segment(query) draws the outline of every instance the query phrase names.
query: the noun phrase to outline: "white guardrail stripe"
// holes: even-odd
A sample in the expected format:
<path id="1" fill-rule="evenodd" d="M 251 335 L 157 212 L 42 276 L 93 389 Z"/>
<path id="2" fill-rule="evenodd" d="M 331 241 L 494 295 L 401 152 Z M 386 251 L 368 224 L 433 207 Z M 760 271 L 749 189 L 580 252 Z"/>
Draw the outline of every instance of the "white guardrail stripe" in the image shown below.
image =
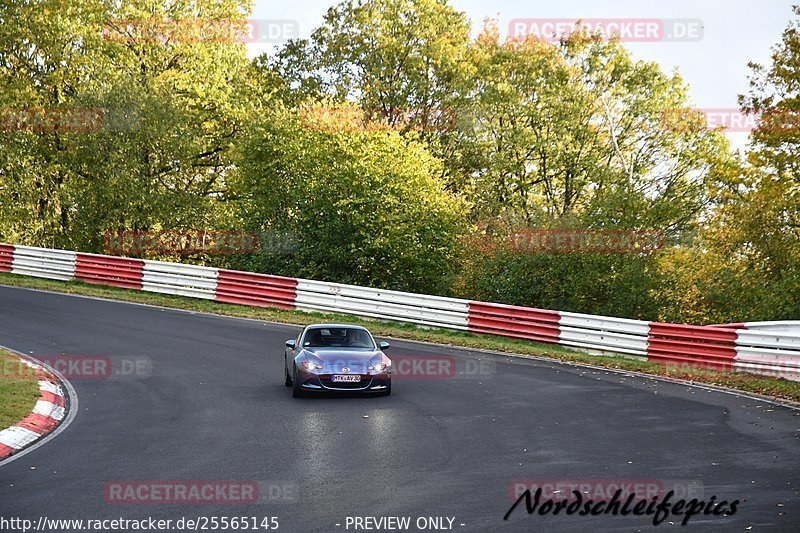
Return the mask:
<path id="1" fill-rule="evenodd" d="M 800 334 L 777 330 L 763 330 L 737 329 L 736 354 L 734 361 L 734 368 L 800 381 Z M 800 323 L 781 322 L 783 323 L 766 323 L 771 327 L 775 326 L 792 331 L 796 329 L 795 324 L 800 327 Z"/>
<path id="2" fill-rule="evenodd" d="M 466 300 L 377 289 L 309 280 L 298 279 L 295 304 L 296 308 L 305 311 L 318 311 L 337 312 L 367 317 L 409 322 L 421 325 L 433 326 L 464 330 L 468 329 L 469 302 Z"/>
<path id="3" fill-rule="evenodd" d="M 770 321 L 766 322 L 748 322 L 743 324 L 747 331 L 767 331 L 789 333 L 800 335 L 800 321 Z"/>
<path id="4" fill-rule="evenodd" d="M 630 319 L 599 316 L 567 312 L 560 312 L 559 327 L 559 344 L 587 349 L 647 356 L 647 351 L 650 322 Z"/>
<path id="5" fill-rule="evenodd" d="M 217 268 L 172 263 L 148 260 L 144 260 L 142 283 L 142 290 L 152 292 L 186 296 L 212 300 L 215 298 L 217 285 L 218 272 Z"/>
<path id="6" fill-rule="evenodd" d="M 76 253 L 71 251 L 49 249 L 16 245 L 13 254 L 12 273 L 29 276 L 66 281 L 73 279 L 75 273 Z"/>

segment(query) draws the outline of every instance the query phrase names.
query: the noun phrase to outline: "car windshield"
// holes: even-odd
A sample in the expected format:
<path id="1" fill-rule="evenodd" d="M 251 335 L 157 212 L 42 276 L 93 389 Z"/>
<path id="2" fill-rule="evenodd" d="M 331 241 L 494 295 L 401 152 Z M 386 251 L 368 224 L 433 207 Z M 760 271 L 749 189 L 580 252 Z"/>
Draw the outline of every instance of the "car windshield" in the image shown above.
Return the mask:
<path id="1" fill-rule="evenodd" d="M 347 347 L 372 349 L 376 346 L 371 336 L 366 330 L 354 328 L 314 328 L 307 331 L 304 337 L 303 343 L 303 347 Z"/>

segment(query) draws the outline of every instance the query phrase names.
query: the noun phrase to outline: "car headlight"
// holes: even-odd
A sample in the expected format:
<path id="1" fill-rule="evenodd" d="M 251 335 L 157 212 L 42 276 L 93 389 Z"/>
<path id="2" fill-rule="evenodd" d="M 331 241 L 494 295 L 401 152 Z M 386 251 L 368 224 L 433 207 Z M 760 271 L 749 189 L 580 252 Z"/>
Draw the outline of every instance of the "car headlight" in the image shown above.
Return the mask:
<path id="1" fill-rule="evenodd" d="M 315 363 L 313 362 L 305 361 L 301 363 L 303 364 L 302 365 L 305 369 L 310 371 L 322 369 L 323 368 L 322 366 Z"/>
<path id="2" fill-rule="evenodd" d="M 378 363 L 369 367 L 369 370 L 374 370 L 372 371 L 380 372 L 384 371 L 389 368 L 390 365 L 386 363 Z"/>

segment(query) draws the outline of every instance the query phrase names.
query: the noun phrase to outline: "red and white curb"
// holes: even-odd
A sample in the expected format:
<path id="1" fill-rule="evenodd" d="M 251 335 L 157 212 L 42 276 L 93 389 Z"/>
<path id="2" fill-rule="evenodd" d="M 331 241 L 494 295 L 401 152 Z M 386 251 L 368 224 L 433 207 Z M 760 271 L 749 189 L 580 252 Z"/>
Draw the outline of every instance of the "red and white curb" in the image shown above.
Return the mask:
<path id="1" fill-rule="evenodd" d="M 0 431 L 0 460 L 15 454 L 51 432 L 64 420 L 66 413 L 66 403 L 64 391 L 57 377 L 44 367 L 21 356 L 20 361 L 32 369 L 39 381 L 40 396 L 33 409 L 23 420 L 8 428 Z"/>

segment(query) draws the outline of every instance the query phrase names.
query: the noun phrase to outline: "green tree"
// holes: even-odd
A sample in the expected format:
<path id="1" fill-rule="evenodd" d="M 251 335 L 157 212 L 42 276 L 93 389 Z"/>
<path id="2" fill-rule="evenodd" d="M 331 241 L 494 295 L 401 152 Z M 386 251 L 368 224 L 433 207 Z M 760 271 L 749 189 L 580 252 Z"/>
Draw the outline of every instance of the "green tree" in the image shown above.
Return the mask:
<path id="1" fill-rule="evenodd" d="M 659 279 L 657 275 L 657 255 L 643 257 L 626 254 L 572 253 L 528 253 L 502 246 L 493 250 L 480 253 L 470 250 L 464 261 L 464 266 L 454 285 L 454 295 L 475 299 L 548 309 L 645 319 L 654 319 L 658 312 L 656 300 L 651 295 Z"/>
<path id="2" fill-rule="evenodd" d="M 591 227 L 658 228 L 668 231 L 686 229 L 703 206 L 703 180 L 720 153 L 728 153 L 722 136 L 699 126 L 689 112 L 686 86 L 677 74 L 667 76 L 653 63 L 634 61 L 618 41 L 605 42 L 598 36 L 577 32 L 554 45 L 531 37 L 501 42 L 496 25 L 490 23 L 474 43 L 472 53 L 477 79 L 468 115 L 474 119 L 462 131 L 458 175 L 465 180 L 457 187 L 474 197 L 477 216 L 484 219 L 498 218 L 523 224 L 552 225 L 561 219 Z"/>
<path id="3" fill-rule="evenodd" d="M 242 173 L 237 188 L 241 193 L 242 218 L 254 230 L 266 230 L 291 238 L 296 247 L 291 254 L 280 256 L 259 255 L 243 258 L 239 264 L 255 270 L 401 290 L 440 293 L 448 288 L 462 213 L 462 203 L 444 192 L 439 177 L 441 163 L 418 141 L 403 138 L 397 131 L 364 130 L 359 120 L 349 126 L 338 122 L 334 130 L 309 117 L 300 118 L 293 113 L 287 112 L 258 123 L 251 133 L 242 158 Z"/>
<path id="4" fill-rule="evenodd" d="M 37 244 L 52 244 L 96 251 L 101 245 L 103 231 L 127 228 L 206 227 L 218 221 L 214 206 L 226 192 L 225 176 L 234 171 L 230 153 L 240 127 L 257 99 L 244 80 L 249 63 L 235 33 L 243 25 L 249 2 L 207 0 L 189 3 L 139 0 L 122 4 L 85 0 L 66 2 L 50 0 L 41 2 L 3 4 L 2 19 L 14 21 L 3 25 L 0 48 L 4 74 L 2 91 L 5 107 L 59 109 L 69 112 L 99 110 L 101 127 L 74 130 L 3 132 L 7 141 L 0 157 L 0 177 L 6 185 L 4 202 L 18 206 L 2 226 L 11 239 Z"/>
<path id="5" fill-rule="evenodd" d="M 5 240 L 51 245 L 63 242 L 70 229 L 76 195 L 72 183 L 73 173 L 67 168 L 66 160 L 81 139 L 71 128 L 58 125 L 59 117 L 68 118 L 75 113 L 79 96 L 87 85 L 94 85 L 99 70 L 97 51 L 102 45 L 99 33 L 93 33 L 90 28 L 100 23 L 104 15 L 102 3 L 98 1 L 71 2 L 66 0 L 50 0 L 35 2 L 19 2 L 4 0 L 0 4 L 0 123 L 0 206 L 0 231 Z"/>
<path id="6" fill-rule="evenodd" d="M 346 0 L 328 10 L 321 26 L 315 30 L 310 39 L 290 42 L 274 60 L 266 62 L 302 94 L 319 98 L 324 95 L 340 100 L 357 102 L 366 113 L 404 131 L 417 130 L 430 134 L 450 128 L 458 95 L 457 88 L 467 80 L 463 70 L 469 41 L 470 25 L 464 14 L 453 9 L 446 0 Z"/>
<path id="7" fill-rule="evenodd" d="M 677 74 L 666 75 L 653 63 L 635 61 L 618 41 L 605 41 L 598 36 L 579 31 L 555 44 L 532 38 L 501 41 L 496 25 L 490 22 L 469 51 L 477 79 L 465 114 L 472 119 L 459 123 L 450 175 L 457 190 L 473 201 L 473 219 L 482 221 L 472 239 L 505 242 L 510 233 L 521 227 L 576 229 L 649 230 L 663 233 L 668 244 L 696 231 L 698 218 L 709 203 L 704 191 L 706 182 L 728 164 L 731 156 L 723 134 L 707 129 L 700 116 L 690 110 L 686 86 Z M 521 253 L 504 245 L 466 251 L 465 265 L 455 289 L 462 296 L 492 299 L 514 304 L 653 319 L 659 314 L 654 293 L 659 285 L 658 254 L 610 253 Z"/>
<path id="8" fill-rule="evenodd" d="M 742 111 L 757 115 L 757 128 L 752 132 L 746 160 L 717 175 L 710 185 L 710 195 L 714 200 L 714 209 L 704 225 L 698 245 L 672 257 L 665 257 L 663 289 L 658 293 L 664 298 L 662 318 L 703 322 L 791 319 L 800 318 L 800 20 L 800 7 L 794 7 L 794 18 L 783 33 L 781 42 L 773 49 L 771 64 L 767 66 L 751 63 L 750 91 L 739 98 Z"/>
<path id="9" fill-rule="evenodd" d="M 752 134 L 748 160 L 750 169 L 725 186 L 719 224 L 723 231 L 720 241 L 726 242 L 728 252 L 738 251 L 739 255 L 752 259 L 753 265 L 771 274 L 777 283 L 785 276 L 800 278 L 800 171 L 800 5 L 793 8 L 795 17 L 783 33 L 781 42 L 773 49 L 772 64 L 768 67 L 751 63 L 750 93 L 739 97 L 743 112 L 756 114 L 760 117 Z M 793 311 L 800 317 L 800 307 Z"/>

